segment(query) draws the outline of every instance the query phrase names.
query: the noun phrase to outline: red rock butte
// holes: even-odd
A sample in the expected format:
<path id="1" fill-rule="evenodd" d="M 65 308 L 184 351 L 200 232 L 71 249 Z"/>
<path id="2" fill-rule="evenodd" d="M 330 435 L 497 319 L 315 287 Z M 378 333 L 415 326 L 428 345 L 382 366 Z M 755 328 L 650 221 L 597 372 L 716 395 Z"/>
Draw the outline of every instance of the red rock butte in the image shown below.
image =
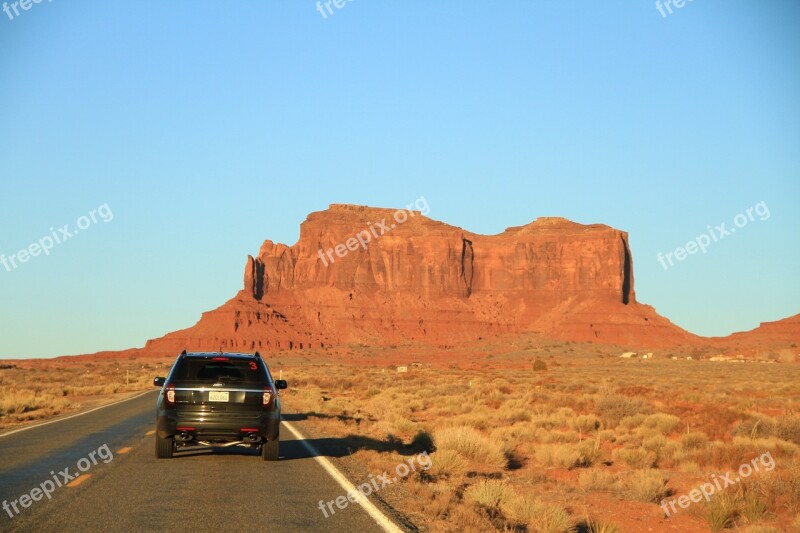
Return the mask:
<path id="1" fill-rule="evenodd" d="M 384 346 L 413 342 L 443 347 L 497 334 L 535 332 L 554 339 L 654 348 L 697 343 L 704 340 L 678 327 L 646 305 L 636 302 L 632 258 L 626 232 L 600 224 L 582 225 L 560 218 L 539 218 L 527 225 L 509 228 L 497 235 L 480 235 L 431 219 L 419 212 L 334 204 L 327 210 L 310 214 L 301 225 L 300 239 L 292 246 L 265 241 L 256 257 L 247 257 L 243 289 L 223 306 L 204 314 L 197 325 L 148 342 L 144 350 L 175 353 L 184 348 L 246 351 L 328 347 L 350 342 Z"/>

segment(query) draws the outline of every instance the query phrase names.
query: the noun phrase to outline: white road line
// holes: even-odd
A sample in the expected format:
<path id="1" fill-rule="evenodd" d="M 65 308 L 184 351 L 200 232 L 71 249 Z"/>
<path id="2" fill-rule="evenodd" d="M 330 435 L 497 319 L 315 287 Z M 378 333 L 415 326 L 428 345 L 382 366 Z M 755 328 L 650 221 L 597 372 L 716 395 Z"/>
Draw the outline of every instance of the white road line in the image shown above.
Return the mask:
<path id="1" fill-rule="evenodd" d="M 321 455 L 312 445 L 308 443 L 305 436 L 293 427 L 290 423 L 283 421 L 282 423 L 298 440 L 311 454 L 314 458 L 326 471 L 346 492 L 353 491 L 359 495 L 358 489 L 326 458 Z M 398 527 L 387 517 L 371 502 L 367 498 L 361 497 L 356 500 L 363 508 L 385 532 L 394 533 L 402 533 L 402 530 Z"/>
<path id="2" fill-rule="evenodd" d="M 55 423 L 60 422 L 91 413 L 95 411 L 116 405 L 138 398 L 146 394 L 148 394 L 155 391 L 146 391 L 135 396 L 112 403 L 100 406 L 87 411 L 65 417 L 52 420 L 31 426 L 29 426 L 8 432 L 0 435 L 0 438 L 39 427 Z"/>

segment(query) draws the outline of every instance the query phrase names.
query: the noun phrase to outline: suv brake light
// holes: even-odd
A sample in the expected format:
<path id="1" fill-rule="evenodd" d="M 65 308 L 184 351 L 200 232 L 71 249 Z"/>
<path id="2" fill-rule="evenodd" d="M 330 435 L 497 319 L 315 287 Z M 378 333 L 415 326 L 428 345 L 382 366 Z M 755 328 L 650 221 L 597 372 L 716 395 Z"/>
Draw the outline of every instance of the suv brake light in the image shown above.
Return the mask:
<path id="1" fill-rule="evenodd" d="M 168 406 L 172 406 L 176 405 L 175 396 L 176 396 L 175 385 L 171 384 L 167 386 L 165 392 L 165 401 Z"/>
<path id="2" fill-rule="evenodd" d="M 262 404 L 263 407 L 266 408 L 270 405 L 273 397 L 273 393 L 271 388 L 269 387 L 265 387 L 263 391 Z"/>

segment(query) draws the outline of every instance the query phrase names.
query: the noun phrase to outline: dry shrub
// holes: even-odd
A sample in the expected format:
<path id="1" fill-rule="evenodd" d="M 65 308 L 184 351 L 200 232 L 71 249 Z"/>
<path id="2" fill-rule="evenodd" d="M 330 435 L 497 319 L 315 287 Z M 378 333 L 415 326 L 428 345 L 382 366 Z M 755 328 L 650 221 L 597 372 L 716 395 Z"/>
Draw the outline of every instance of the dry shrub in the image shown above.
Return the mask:
<path id="1" fill-rule="evenodd" d="M 745 437 L 734 437 L 731 444 L 734 448 L 744 454 L 749 454 L 748 459 L 766 452 L 770 452 L 777 457 L 791 457 L 797 455 L 800 451 L 800 447 L 790 442 L 780 439 L 776 437 L 752 439 Z"/>
<path id="2" fill-rule="evenodd" d="M 776 431 L 776 422 L 772 418 L 766 417 L 752 417 L 738 423 L 733 431 L 733 436 L 739 436 L 748 437 L 752 439 L 769 437 L 774 435 Z"/>
<path id="3" fill-rule="evenodd" d="M 565 533 L 573 530 L 573 522 L 569 515 L 564 508 L 558 505 L 546 503 L 536 499 L 523 496 L 513 492 L 501 507 L 501 511 L 508 519 L 517 524 L 526 526 L 529 532 L 544 533 Z"/>
<path id="4" fill-rule="evenodd" d="M 613 490 L 616 482 L 616 477 L 610 472 L 593 468 L 582 471 L 579 477 L 579 484 L 582 489 L 586 491 L 608 491 Z"/>
<path id="5" fill-rule="evenodd" d="M 661 450 L 667 445 L 668 441 L 663 435 L 659 434 L 643 439 L 642 446 L 645 450 L 652 452 L 658 455 Z"/>
<path id="6" fill-rule="evenodd" d="M 709 439 L 705 433 L 698 431 L 692 431 L 682 435 L 680 439 L 680 445 L 684 451 L 690 451 L 703 449 L 708 445 Z"/>
<path id="7" fill-rule="evenodd" d="M 647 417 L 646 415 L 642 414 L 635 414 L 633 415 L 624 417 L 618 425 L 618 429 L 622 429 L 626 431 L 632 431 L 642 426 Z"/>
<path id="8" fill-rule="evenodd" d="M 779 419 L 776 425 L 775 436 L 781 439 L 800 445 L 800 416 L 795 416 L 790 418 Z"/>
<path id="9" fill-rule="evenodd" d="M 431 467 L 428 469 L 427 474 L 435 477 L 457 477 L 462 475 L 466 472 L 467 464 L 464 458 L 457 452 L 453 450 L 444 449 L 437 451 L 431 455 Z"/>
<path id="10" fill-rule="evenodd" d="M 448 515 L 446 527 L 443 531 L 457 531 L 467 533 L 484 533 L 497 530 L 485 513 L 473 506 L 460 505 L 453 508 L 451 513 Z"/>
<path id="11" fill-rule="evenodd" d="M 641 469 L 650 468 L 655 465 L 657 458 L 656 454 L 650 451 L 640 448 L 631 449 L 629 448 L 620 448 L 611 453 L 614 460 L 624 462 L 629 468 Z"/>
<path id="12" fill-rule="evenodd" d="M 736 520 L 739 514 L 739 502 L 735 494 L 731 493 L 723 493 L 714 497 L 707 506 L 707 515 L 706 517 L 709 529 L 713 533 L 717 533 L 726 529 L 731 529 L 735 526 Z"/>
<path id="13" fill-rule="evenodd" d="M 753 490 L 762 495 L 764 500 L 773 504 L 772 508 L 775 512 L 782 508 L 797 514 L 800 510 L 800 461 L 797 457 L 785 462 L 772 471 L 755 474 L 750 480 Z"/>
<path id="14" fill-rule="evenodd" d="M 456 452 L 468 459 L 484 465 L 499 469 L 507 468 L 507 460 L 502 446 L 486 437 L 472 427 L 466 426 L 444 428 L 435 432 L 434 441 L 437 450 L 451 450 Z"/>
<path id="15" fill-rule="evenodd" d="M 483 508 L 492 516 L 496 516 L 502 505 L 507 504 L 514 495 L 513 491 L 505 481 L 490 479 L 484 479 L 466 488 L 464 495 L 464 501 L 477 505 Z"/>
<path id="16" fill-rule="evenodd" d="M 0 401 L 0 416 L 11 414 L 21 414 L 36 410 L 43 406 L 45 402 L 43 397 L 30 390 L 16 390 L 13 388 L 9 390 L 6 389 Z"/>
<path id="17" fill-rule="evenodd" d="M 407 438 L 419 432 L 419 428 L 417 424 L 406 418 L 400 415 L 393 413 L 386 417 L 385 421 L 385 431 L 390 434 L 396 435 L 405 438 Z M 332 405 L 334 408 L 334 412 L 341 412 L 338 406 Z"/>
<path id="18" fill-rule="evenodd" d="M 753 456 L 757 455 L 757 451 L 754 446 L 747 446 L 746 450 L 741 444 L 726 443 L 719 441 L 713 441 L 703 449 L 693 454 L 692 458 L 696 460 L 700 465 L 707 466 L 711 466 L 715 468 L 727 470 L 737 468 L 742 464 L 749 461 Z"/>
<path id="19" fill-rule="evenodd" d="M 598 440 L 592 442 L 587 442 L 581 443 L 578 447 L 578 452 L 579 454 L 578 461 L 574 463 L 573 467 L 584 468 L 590 467 L 598 461 L 601 456 L 600 441 Z"/>
<path id="20" fill-rule="evenodd" d="M 419 503 L 422 513 L 431 518 L 436 519 L 446 519 L 454 506 L 458 505 L 455 493 L 453 489 L 445 483 L 410 483 L 405 486 L 415 502 Z"/>
<path id="21" fill-rule="evenodd" d="M 549 430 L 568 427 L 570 421 L 576 417 L 576 414 L 574 410 L 568 407 L 561 407 L 555 410 L 548 409 L 544 412 L 534 412 L 534 416 L 531 418 L 531 422 L 537 427 L 543 428 Z"/>
<path id="22" fill-rule="evenodd" d="M 646 417 L 643 423 L 644 427 L 653 429 L 664 435 L 668 435 L 677 427 L 680 422 L 679 417 L 670 414 L 660 413 L 656 413 Z"/>
<path id="23" fill-rule="evenodd" d="M 764 520 L 769 514 L 769 508 L 765 501 L 757 494 L 749 490 L 743 497 L 743 500 L 741 506 L 741 514 L 747 521 L 747 522 L 752 524 Z"/>
<path id="24" fill-rule="evenodd" d="M 592 431 L 598 430 L 601 426 L 600 421 L 596 415 L 580 415 L 569 422 L 569 426 L 574 430 L 579 431 L 583 434 L 586 434 Z"/>
<path id="25" fill-rule="evenodd" d="M 625 478 L 621 482 L 618 486 L 619 493 L 622 497 L 630 500 L 648 503 L 658 503 L 671 492 L 667 489 L 667 480 L 658 470 L 638 470 L 631 473 Z"/>
<path id="26" fill-rule="evenodd" d="M 41 391 L 12 388 L 5 390 L 0 400 L 0 421 L 7 422 L 21 422 L 54 416 L 67 410 L 71 405 L 70 400 L 64 398 L 63 388 L 46 388 Z"/>
<path id="27" fill-rule="evenodd" d="M 573 521 L 565 509 L 559 505 L 553 504 L 539 503 L 535 514 L 528 522 L 527 527 L 529 532 L 536 533 L 566 533 L 572 531 L 573 527 Z"/>
<path id="28" fill-rule="evenodd" d="M 596 442 L 586 442 L 578 444 L 572 444 L 548 445 L 537 447 L 536 452 L 536 458 L 546 466 L 554 466 L 568 469 L 589 467 L 600 458 L 599 441 Z"/>
<path id="29" fill-rule="evenodd" d="M 531 420 L 530 412 L 526 409 L 515 409 L 509 408 L 504 404 L 499 411 L 498 415 L 503 424 L 512 425 L 522 422 L 527 422 Z"/>
<path id="30" fill-rule="evenodd" d="M 597 403 L 596 407 L 607 426 L 616 426 L 623 418 L 640 414 L 649 414 L 652 410 L 651 406 L 644 400 L 640 398 L 631 398 L 621 395 L 608 395 L 600 398 Z"/>
<path id="31" fill-rule="evenodd" d="M 601 430 L 598 434 L 598 439 L 603 442 L 608 442 L 613 443 L 617 440 L 616 433 L 612 430 L 605 429 L 607 430 Z"/>

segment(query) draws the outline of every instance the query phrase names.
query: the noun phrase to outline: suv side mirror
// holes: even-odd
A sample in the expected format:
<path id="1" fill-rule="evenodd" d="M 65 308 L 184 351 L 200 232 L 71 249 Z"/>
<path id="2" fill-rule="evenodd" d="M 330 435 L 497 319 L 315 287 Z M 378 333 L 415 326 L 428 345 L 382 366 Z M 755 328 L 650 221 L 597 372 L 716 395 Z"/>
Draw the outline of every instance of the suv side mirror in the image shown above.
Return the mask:
<path id="1" fill-rule="evenodd" d="M 286 380 L 277 380 L 276 379 L 275 384 L 276 389 L 280 390 L 289 388 Z"/>
<path id="2" fill-rule="evenodd" d="M 157 387 L 161 387 L 165 384 L 166 378 L 164 377 L 155 377 L 153 380 L 153 385 Z"/>

